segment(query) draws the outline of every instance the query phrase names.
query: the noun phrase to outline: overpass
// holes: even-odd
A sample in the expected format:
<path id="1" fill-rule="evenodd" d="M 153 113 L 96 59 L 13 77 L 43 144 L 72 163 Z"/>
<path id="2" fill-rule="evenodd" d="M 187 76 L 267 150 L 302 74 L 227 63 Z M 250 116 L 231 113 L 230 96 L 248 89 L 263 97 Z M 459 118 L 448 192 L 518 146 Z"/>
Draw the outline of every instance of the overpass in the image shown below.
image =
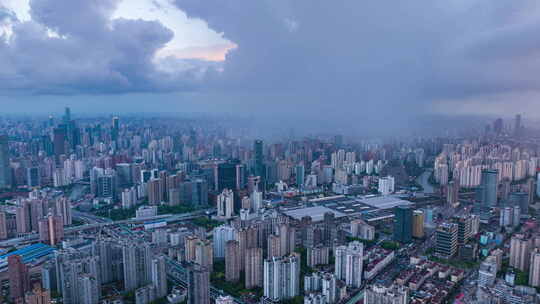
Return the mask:
<path id="1" fill-rule="evenodd" d="M 131 224 L 144 223 L 150 221 L 160 220 L 161 219 L 170 222 L 193 219 L 205 214 L 209 210 L 198 210 L 192 212 L 174 215 L 169 214 L 167 215 L 159 215 L 151 217 L 139 218 L 134 218 L 125 220 L 113 221 L 108 221 L 65 228 L 64 233 L 69 234 L 76 233 L 81 231 L 104 228 L 105 227 L 123 224 Z M 39 240 L 39 233 L 32 233 L 21 237 L 9 239 L 8 240 L 0 241 L 0 247 L 5 247 L 14 246 L 23 243 L 27 243 Z"/>

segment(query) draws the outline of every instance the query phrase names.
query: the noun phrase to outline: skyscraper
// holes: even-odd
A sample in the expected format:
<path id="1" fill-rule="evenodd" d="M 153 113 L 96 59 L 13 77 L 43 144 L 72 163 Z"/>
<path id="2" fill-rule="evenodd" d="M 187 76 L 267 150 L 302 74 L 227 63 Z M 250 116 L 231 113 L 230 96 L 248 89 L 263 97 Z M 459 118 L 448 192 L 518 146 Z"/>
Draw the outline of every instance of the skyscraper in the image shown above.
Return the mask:
<path id="1" fill-rule="evenodd" d="M 489 170 L 485 169 L 487 170 L 482 170 L 481 174 L 480 195 L 480 202 L 483 207 L 493 207 L 497 205 L 497 186 L 498 170 Z"/>
<path id="2" fill-rule="evenodd" d="M 119 132 L 119 118 L 116 116 L 115 115 L 112 119 L 111 135 L 111 139 L 114 141 L 118 140 Z"/>
<path id="3" fill-rule="evenodd" d="M 209 287 L 210 283 L 210 279 L 209 272 L 206 268 L 196 264 L 192 264 L 188 270 L 188 304 L 210 304 L 210 300 L 209 296 L 210 292 Z"/>
<path id="4" fill-rule="evenodd" d="M 1 135 L 0 138 L 0 189 L 7 189 L 12 187 L 12 177 L 10 164 L 9 157 L 9 152 L 8 139 L 7 135 Z"/>
<path id="5" fill-rule="evenodd" d="M 516 114 L 514 122 L 514 136 L 518 137 L 521 136 L 522 132 L 522 119 L 521 114 Z"/>
<path id="6" fill-rule="evenodd" d="M 305 178 L 305 168 L 303 164 L 300 164 L 295 167 L 296 184 L 300 189 L 304 184 Z"/>
<path id="7" fill-rule="evenodd" d="M 394 208 L 394 226 L 393 239 L 402 243 L 407 243 L 411 242 L 412 238 L 412 223 L 413 211 L 411 207 L 401 205 L 403 206 L 398 206 Z"/>
<path id="8" fill-rule="evenodd" d="M 263 191 L 265 190 L 265 175 L 266 177 L 264 161 L 263 146 L 263 141 L 261 140 L 256 140 L 255 139 L 254 144 L 253 174 L 260 177 Z"/>
<path id="9" fill-rule="evenodd" d="M 53 140 L 54 154 L 56 158 L 56 161 L 59 162 L 60 160 L 60 156 L 66 154 L 65 148 L 66 144 L 66 125 L 61 125 L 59 126 L 53 130 Z"/>
<path id="10" fill-rule="evenodd" d="M 216 166 L 216 171 L 217 171 L 215 175 L 216 179 L 215 185 L 217 191 L 222 191 L 225 189 L 237 189 L 237 174 L 242 172 L 237 172 L 237 168 L 239 162 L 235 160 L 231 160 L 225 163 L 221 163 Z"/>
<path id="11" fill-rule="evenodd" d="M 30 167 L 28 168 L 27 169 L 27 186 L 30 187 L 39 187 L 41 183 L 40 180 L 40 178 L 39 167 Z"/>

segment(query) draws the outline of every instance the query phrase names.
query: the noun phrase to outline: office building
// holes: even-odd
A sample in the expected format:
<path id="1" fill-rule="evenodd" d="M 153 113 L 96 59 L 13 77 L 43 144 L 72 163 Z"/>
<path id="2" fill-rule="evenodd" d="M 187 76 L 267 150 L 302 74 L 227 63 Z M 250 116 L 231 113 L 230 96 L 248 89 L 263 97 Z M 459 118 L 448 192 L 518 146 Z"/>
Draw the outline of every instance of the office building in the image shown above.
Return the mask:
<path id="1" fill-rule="evenodd" d="M 458 248 L 458 225 L 453 223 L 442 223 L 437 227 L 436 232 L 436 246 L 435 251 L 436 255 L 442 258 L 449 259 L 455 256 L 457 252 Z"/>
<path id="2" fill-rule="evenodd" d="M 264 190 L 265 181 L 266 173 L 264 161 L 263 141 L 261 140 L 255 140 L 254 142 L 253 163 L 253 169 L 252 171 L 254 176 L 258 177 L 261 179 L 262 189 Z"/>
<path id="3" fill-rule="evenodd" d="M 508 200 L 510 207 L 520 207 L 522 215 L 523 214 L 528 214 L 529 206 L 529 201 L 528 203 L 529 198 L 529 194 L 525 192 L 514 192 L 509 194 L 509 198 Z"/>
<path id="4" fill-rule="evenodd" d="M 463 245 L 467 243 L 471 237 L 472 220 L 471 216 L 467 215 L 464 215 L 460 216 L 456 216 L 452 218 L 452 222 L 458 225 L 458 245 Z"/>
<path id="5" fill-rule="evenodd" d="M 416 238 L 423 238 L 424 236 L 424 215 L 423 211 L 419 210 L 415 210 L 413 213 L 412 224 L 412 236 Z"/>
<path id="6" fill-rule="evenodd" d="M 11 188 L 13 183 L 12 180 L 12 176 L 9 157 L 9 146 L 8 139 L 7 135 L 1 135 L 0 138 L 0 189 L 7 189 Z"/>
<path id="7" fill-rule="evenodd" d="M 493 207 L 497 205 L 497 190 L 498 170 L 489 170 L 485 169 L 481 171 L 480 196 L 480 202 L 483 207 Z"/>
<path id="8" fill-rule="evenodd" d="M 394 225 L 393 240 L 403 243 L 407 243 L 411 242 L 412 238 L 412 223 L 413 211 L 411 207 L 407 206 L 398 206 L 394 208 Z"/>
<path id="9" fill-rule="evenodd" d="M 27 186 L 32 188 L 36 187 L 40 187 L 41 183 L 41 178 L 40 174 L 39 167 L 29 167 L 31 168 L 27 168 Z"/>
<path id="10" fill-rule="evenodd" d="M 295 167 L 296 184 L 299 188 L 303 187 L 305 179 L 305 169 L 304 165 L 300 164 Z"/>
<path id="11" fill-rule="evenodd" d="M 363 264 L 363 244 L 357 241 L 349 243 L 347 246 L 338 246 L 335 250 L 335 274 L 338 279 L 345 281 L 346 285 L 355 288 L 359 288 L 362 282 Z"/>

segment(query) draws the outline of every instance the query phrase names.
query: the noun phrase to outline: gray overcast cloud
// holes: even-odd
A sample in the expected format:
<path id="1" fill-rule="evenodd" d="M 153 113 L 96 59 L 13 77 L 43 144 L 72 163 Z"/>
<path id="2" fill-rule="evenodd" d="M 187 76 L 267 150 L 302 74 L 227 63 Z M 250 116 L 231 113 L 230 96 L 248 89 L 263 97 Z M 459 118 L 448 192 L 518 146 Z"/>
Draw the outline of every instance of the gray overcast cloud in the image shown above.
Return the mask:
<path id="1" fill-rule="evenodd" d="M 119 103 L 114 107 L 143 111 L 149 102 L 173 111 L 283 114 L 290 117 L 315 118 L 327 117 L 354 123 L 376 123 L 382 121 L 408 122 L 417 114 L 446 111 L 452 113 L 504 113 L 521 105 L 530 110 L 538 109 L 533 101 L 539 98 L 540 44 L 540 2 L 534 0 L 516 1 L 508 0 L 384 1 L 265 0 L 255 1 L 233 0 L 175 0 L 173 4 L 192 18 L 206 22 L 208 27 L 236 45 L 221 62 L 171 57 L 157 58 L 156 53 L 173 38 L 174 32 L 159 22 L 112 17 L 119 2 L 114 0 L 30 0 L 32 21 L 17 22 L 9 10 L 0 11 L 0 24 L 9 24 L 11 33 L 0 40 L 0 102 L 15 110 L 25 102 L 29 104 L 66 101 L 75 107 L 78 100 L 89 110 L 89 103 Z M 130 93 L 129 98 L 119 96 Z"/>

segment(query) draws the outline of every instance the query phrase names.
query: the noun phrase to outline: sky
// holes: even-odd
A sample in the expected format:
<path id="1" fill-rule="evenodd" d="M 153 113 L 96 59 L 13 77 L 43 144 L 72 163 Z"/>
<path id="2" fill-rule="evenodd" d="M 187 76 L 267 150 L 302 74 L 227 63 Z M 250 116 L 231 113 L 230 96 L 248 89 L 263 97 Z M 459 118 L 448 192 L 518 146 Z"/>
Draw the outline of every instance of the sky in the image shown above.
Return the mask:
<path id="1" fill-rule="evenodd" d="M 122 112 L 215 113 L 238 114 L 278 121 L 282 119 L 296 120 L 300 124 L 318 124 L 327 121 L 352 129 L 396 128 L 414 123 L 421 115 L 440 114 L 510 116 L 517 112 L 539 119 L 540 84 L 538 80 L 540 63 L 540 2 L 536 0 L 452 0 L 438 1 L 428 0 L 387 2 L 378 0 L 257 0 L 0 0 L 0 104 L 5 112 L 43 113 L 60 111 L 65 105 L 84 113 Z"/>

